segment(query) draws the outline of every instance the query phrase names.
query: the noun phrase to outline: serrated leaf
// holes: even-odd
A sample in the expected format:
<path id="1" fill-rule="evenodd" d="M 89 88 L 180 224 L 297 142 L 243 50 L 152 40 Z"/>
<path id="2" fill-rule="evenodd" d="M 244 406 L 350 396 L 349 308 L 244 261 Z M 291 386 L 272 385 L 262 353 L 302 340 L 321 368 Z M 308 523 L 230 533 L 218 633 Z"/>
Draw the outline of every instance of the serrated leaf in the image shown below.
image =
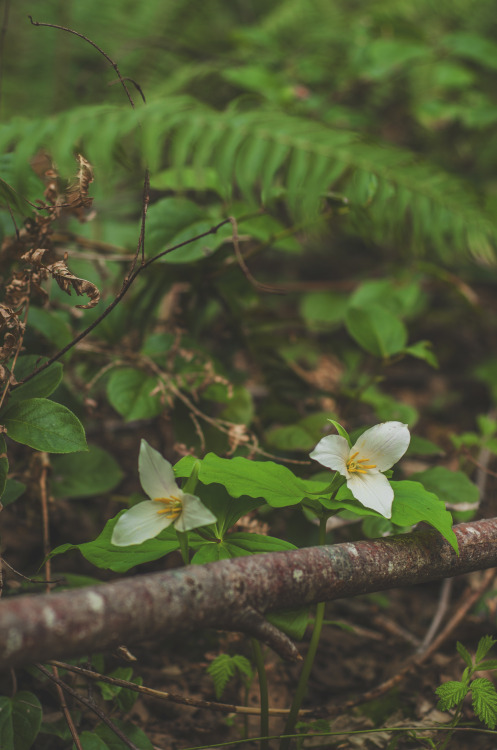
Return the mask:
<path id="1" fill-rule="evenodd" d="M 43 398 L 30 398 L 7 406 L 2 415 L 2 420 L 7 429 L 8 436 L 15 441 L 29 446 L 37 450 L 52 453 L 68 453 L 80 451 L 87 449 L 85 434 L 81 421 L 68 409 L 62 405 Z"/>
<path id="2" fill-rule="evenodd" d="M 487 654 L 497 641 L 490 636 L 485 634 L 480 640 L 478 644 L 477 649 L 475 656 L 475 663 L 478 664 Z"/>
<path id="3" fill-rule="evenodd" d="M 472 699 L 473 709 L 475 713 L 486 726 L 490 729 L 494 729 L 497 723 L 497 694 L 494 686 L 492 682 L 485 678 L 476 678 L 471 684 Z"/>
<path id="4" fill-rule="evenodd" d="M 117 486 L 123 477 L 123 473 L 116 461 L 107 451 L 97 445 L 90 445 L 87 452 L 58 457 L 52 459 L 52 481 L 51 485 L 54 496 L 60 498 L 79 498 L 88 497 L 109 492 Z"/>
<path id="5" fill-rule="evenodd" d="M 235 675 L 237 671 L 249 679 L 252 675 L 252 670 L 249 660 L 240 655 L 231 656 L 227 654 L 221 654 L 213 660 L 206 670 L 213 680 L 217 699 L 220 699 L 227 684 L 231 678 Z"/>
<path id="6" fill-rule="evenodd" d="M 438 687 L 435 692 L 436 692 L 440 699 L 438 703 L 437 708 L 442 711 L 447 711 L 462 701 L 468 692 L 468 688 L 464 684 L 459 681 L 447 681 Z"/>
<path id="7" fill-rule="evenodd" d="M 107 394 L 110 402 L 114 409 L 128 421 L 153 418 L 163 411 L 160 393 L 157 393 L 157 379 L 148 375 L 144 371 L 133 368 L 121 368 L 112 372 L 107 384 Z"/>
<path id="8" fill-rule="evenodd" d="M 492 670 L 497 669 L 497 659 L 490 659 L 488 660 L 483 660 L 477 663 L 478 672 L 479 671 L 488 671 Z"/>
<path id="9" fill-rule="evenodd" d="M 456 645 L 457 651 L 468 667 L 472 667 L 473 663 L 472 657 L 468 651 L 462 643 L 458 641 Z"/>

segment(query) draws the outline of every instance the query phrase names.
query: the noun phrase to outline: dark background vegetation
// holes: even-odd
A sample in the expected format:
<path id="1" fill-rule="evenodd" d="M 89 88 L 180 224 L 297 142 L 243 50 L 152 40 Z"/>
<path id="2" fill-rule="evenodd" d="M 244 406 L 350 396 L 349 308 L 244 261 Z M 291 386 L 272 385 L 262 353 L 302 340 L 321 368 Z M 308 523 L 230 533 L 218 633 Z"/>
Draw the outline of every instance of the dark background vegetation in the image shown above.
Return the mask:
<path id="1" fill-rule="evenodd" d="M 51 155 L 63 179 L 74 176 L 74 153 L 82 153 L 94 167 L 93 206 L 84 223 L 64 215 L 54 227 L 54 245 L 74 273 L 97 284 L 104 298 L 95 310 L 83 311 L 53 283 L 47 299 L 33 297 L 24 344 L 26 354 L 51 356 L 96 317 L 118 292 L 138 243 L 145 169 L 149 168 L 151 188 L 145 247 L 147 258 L 203 232 L 230 216 L 237 218 L 240 247 L 255 282 L 236 261 L 229 224 L 213 235 L 167 255 L 146 270 L 113 312 L 64 359 L 64 379 L 52 398 L 74 410 L 85 426 L 93 463 L 84 464 L 80 454 L 51 457 L 50 545 L 90 542 L 139 489 L 136 470 L 139 441 L 144 437 L 173 462 L 188 453 L 277 457 L 308 478 L 315 471 L 307 457 L 333 417 L 353 430 L 392 419 L 408 423 L 414 438 L 403 468 L 405 476 L 442 466 L 456 475 L 425 474 L 425 485 L 449 503 L 457 520 L 495 515 L 497 332 L 496 271 L 497 48 L 495 3 L 488 0 L 350 2 L 346 0 L 180 0 L 3 2 L 0 164 L 3 181 L 0 225 L 6 244 L 32 210 L 20 197 L 41 200 L 45 187 L 29 163 L 42 149 Z M 438 585 L 334 605 L 330 620 L 346 621 L 348 630 L 330 627 L 311 684 L 308 705 L 316 707 L 361 691 L 393 673 L 423 637 L 438 603 Z M 186 642 L 139 648 L 136 672 L 148 685 L 214 700 L 213 685 L 204 668 L 220 650 L 251 655 L 242 639 L 208 634 Z M 7 563 L 26 576 L 35 576 L 44 556 L 37 464 L 28 448 L 9 442 L 10 477 L 27 488 L 16 501 L 4 504 L 2 546 Z M 122 706 L 106 695 L 105 709 L 134 722 L 157 748 L 183 747 L 238 738 L 241 724 L 208 712 L 139 702 Z M 420 674 L 360 713 L 350 712 L 339 728 L 433 718 L 439 681 L 460 675 L 453 641 Z M 244 526 L 306 546 L 317 543 L 317 528 L 297 509 L 243 519 Z M 49 689 L 25 671 L 15 677 L 21 688 L 38 692 L 45 711 L 45 728 L 32 745 L 39 750 L 72 746 Z M 52 575 L 65 576 L 70 585 L 115 577 L 74 552 L 54 560 Z M 291 700 L 294 671 L 268 653 L 272 705 L 286 706 Z M 469 617 L 456 637 L 473 650 L 479 637 L 495 628 L 492 599 Z M 62 25 L 90 38 L 118 65 L 136 105 L 133 110 L 109 62 L 87 42 L 63 31 L 31 25 L 33 21 Z M 383 533 L 388 527 L 356 523 L 331 530 L 329 543 Z M 354 310 L 387 317 L 393 331 L 354 325 Z M 6 596 L 33 587 L 6 569 Z M 97 719 L 88 713 L 77 717 L 81 731 L 91 731 Z M 1 271 L 4 286 L 15 266 L 4 252 Z M 174 557 L 138 568 L 137 573 L 179 563 Z M 356 745 L 387 747 L 387 735 L 380 740 L 361 738 Z M 96 657 L 99 669 L 116 669 L 116 658 Z M 11 696 L 17 683 L 2 677 L 2 693 Z M 325 747 L 356 747 L 344 738 Z M 452 596 L 462 593 L 465 582 L 455 582 Z M 105 750 L 86 738 L 85 750 Z M 239 681 L 237 703 L 244 700 Z"/>

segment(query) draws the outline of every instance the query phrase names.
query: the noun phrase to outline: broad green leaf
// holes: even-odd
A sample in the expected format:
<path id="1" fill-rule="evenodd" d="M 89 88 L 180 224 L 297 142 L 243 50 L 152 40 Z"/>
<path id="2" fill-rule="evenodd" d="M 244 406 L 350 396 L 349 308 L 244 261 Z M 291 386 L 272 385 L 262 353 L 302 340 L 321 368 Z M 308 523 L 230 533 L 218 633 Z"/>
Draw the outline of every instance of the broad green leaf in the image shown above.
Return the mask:
<path id="1" fill-rule="evenodd" d="M 309 623 L 309 613 L 307 608 L 303 609 L 267 614 L 266 619 L 294 640 L 302 640 Z"/>
<path id="2" fill-rule="evenodd" d="M 411 526 L 423 521 L 433 526 L 451 545 L 457 554 L 458 550 L 457 539 L 452 529 L 452 517 L 445 507 L 445 503 L 434 494 L 428 491 L 418 482 L 407 480 L 403 481 L 392 481 L 391 484 L 394 491 L 394 501 L 392 509 L 392 522 L 400 526 Z"/>
<path id="3" fill-rule="evenodd" d="M 400 421 L 413 427 L 418 420 L 419 415 L 415 407 L 410 404 L 397 400 L 390 395 L 381 391 L 375 386 L 371 384 L 360 396 L 361 402 L 371 405 L 374 409 L 377 418 L 381 421 Z"/>
<path id="4" fill-rule="evenodd" d="M 30 750 L 40 730 L 42 719 L 42 709 L 39 700 L 33 693 L 26 691 L 19 691 L 11 698 L 0 697 L 0 749 L 5 750 Z"/>
<path id="5" fill-rule="evenodd" d="M 427 491 L 419 482 L 407 481 L 392 481 L 391 483 L 394 493 L 391 522 L 400 527 L 410 527 L 422 521 L 432 525 L 451 545 L 456 552 L 458 552 L 457 539 L 452 529 L 452 516 L 446 509 L 444 503 L 435 495 Z M 319 501 L 326 508 L 330 510 L 347 510 L 361 516 L 374 516 L 384 518 L 379 513 L 363 506 L 353 497 L 349 489 L 344 484 L 339 490 L 334 501 L 320 496 Z"/>
<path id="6" fill-rule="evenodd" d="M 113 722 L 134 745 L 140 750 L 154 750 L 154 747 L 146 735 L 135 725 L 130 722 L 124 722 L 118 719 L 113 718 Z M 105 742 L 109 750 L 129 750 L 129 745 L 127 745 L 119 738 L 115 734 L 106 724 L 101 723 L 95 728 L 94 733 Z"/>
<path id="7" fill-rule="evenodd" d="M 310 415 L 300 420 L 294 424 L 270 429 L 265 435 L 267 442 L 274 447 L 280 450 L 306 452 L 310 451 L 327 432 L 327 422 L 331 420 L 335 415 L 331 412 L 319 412 Z"/>
<path id="8" fill-rule="evenodd" d="M 316 329 L 333 327 L 341 323 L 344 319 L 348 306 L 348 295 L 330 292 L 311 292 L 303 296 L 300 305 L 300 314 L 309 326 Z"/>
<path id="9" fill-rule="evenodd" d="M 205 455 L 200 468 L 199 478 L 202 483 L 207 484 L 215 483 L 223 485 L 232 496 L 236 498 L 245 495 L 254 498 L 264 498 L 268 504 L 274 507 L 284 507 L 297 504 L 306 496 L 306 492 L 313 489 L 317 491 L 324 486 L 321 482 L 307 483 L 297 477 L 286 467 L 270 461 L 260 462 L 238 457 L 231 459 L 223 459 L 212 453 Z M 185 470 L 179 461 L 174 469 L 182 474 Z"/>
<path id="10" fill-rule="evenodd" d="M 263 243 L 267 243 L 272 248 L 292 253 L 297 253 L 301 252 L 302 246 L 293 236 L 288 235 L 286 227 L 275 218 L 267 214 L 261 214 L 258 216 L 249 218 L 240 223 L 239 230 L 244 236 L 249 235 Z"/>
<path id="11" fill-rule="evenodd" d="M 104 700 L 111 700 L 119 693 L 123 690 L 123 686 L 111 684 L 106 682 L 97 681 L 97 684 Z M 130 681 L 133 673 L 133 667 L 119 667 L 107 675 L 111 677 L 122 680 Z"/>
<path id="12" fill-rule="evenodd" d="M 157 254 L 169 248 L 191 239 L 196 236 L 209 231 L 219 220 L 210 219 L 202 208 L 192 201 L 183 198 L 169 197 L 158 201 L 149 208 L 147 216 L 147 252 L 149 256 Z M 216 233 L 208 235 L 200 240 L 190 243 L 162 257 L 161 262 L 174 264 L 192 262 L 206 257 L 211 254 L 224 242 L 224 238 L 231 235 L 231 228 L 229 224 Z"/>
<path id="13" fill-rule="evenodd" d="M 89 731 L 83 731 L 79 737 L 83 750 L 110 750 L 108 745 L 94 733 Z M 74 743 L 72 746 L 72 750 L 76 750 L 76 747 Z"/>
<path id="14" fill-rule="evenodd" d="M 97 445 L 90 445 L 87 452 L 58 457 L 52 459 L 52 469 L 51 487 L 55 497 L 76 498 L 88 497 L 109 492 L 117 486 L 123 477 L 123 473 L 116 461 L 107 451 Z"/>
<path id="15" fill-rule="evenodd" d="M 436 466 L 422 472 L 417 472 L 409 477 L 414 481 L 419 482 L 430 492 L 434 493 L 445 503 L 457 504 L 458 503 L 477 503 L 479 499 L 479 491 L 477 487 L 468 477 L 465 473 L 458 471 L 453 471 L 441 466 Z"/>
<path id="16" fill-rule="evenodd" d="M 372 305 L 367 308 L 350 307 L 346 315 L 346 326 L 349 333 L 361 347 L 370 353 L 378 357 L 387 358 L 402 351 L 407 343 L 407 331 L 402 321 L 388 310 L 379 305 Z"/>
<path id="17" fill-rule="evenodd" d="M 303 427 L 299 424 L 292 425 L 274 428 L 266 432 L 265 436 L 267 443 L 278 450 L 289 451 L 306 452 L 311 450 L 316 444 L 316 439 Z"/>
<path id="18" fill-rule="evenodd" d="M 387 278 L 365 281 L 353 292 L 349 299 L 349 306 L 368 310 L 371 305 L 378 305 L 387 309 L 394 314 L 403 317 L 418 314 L 422 311 L 426 301 L 426 296 L 421 287 L 420 280 L 407 282 L 391 280 Z"/>
<path id="19" fill-rule="evenodd" d="M 422 456 L 443 455 L 444 452 L 441 448 L 431 441 L 417 435 L 411 435 L 411 440 L 406 454 Z"/>
<path id="20" fill-rule="evenodd" d="M 296 549 L 295 545 L 283 540 L 274 537 L 244 532 L 236 532 L 226 535 L 222 541 L 216 540 L 202 544 L 192 559 L 192 564 L 201 564 L 212 561 L 249 555 L 291 550 Z"/>
<path id="21" fill-rule="evenodd" d="M 233 526 L 241 517 L 249 513 L 259 507 L 264 503 L 263 499 L 255 499 L 245 496 L 234 498 L 228 493 L 224 487 L 217 485 L 199 485 L 193 494 L 197 494 L 208 509 L 212 511 L 217 519 L 216 527 L 220 538 L 223 538 L 227 530 Z M 177 477 L 182 475 L 177 473 Z M 182 489 L 185 490 L 185 484 Z"/>
<path id="22" fill-rule="evenodd" d="M 432 352 L 432 345 L 430 341 L 422 340 L 415 343 L 404 348 L 404 352 L 414 357 L 425 361 L 433 367 L 433 368 L 438 369 L 439 365 L 436 355 Z"/>
<path id="23" fill-rule="evenodd" d="M 1 504 L 5 507 L 15 502 L 18 498 L 22 496 L 26 489 L 26 485 L 16 480 L 12 479 L 7 479 L 7 480 L 3 494 L 1 496 Z M 1 465 L 1 459 L 0 461 L 0 467 Z"/>
<path id="24" fill-rule="evenodd" d="M 60 310 L 50 310 L 42 308 L 31 307 L 29 313 L 28 324 L 59 349 L 61 349 L 69 343 L 73 337 L 69 326 L 66 321 L 66 315 Z"/>
<path id="25" fill-rule="evenodd" d="M 170 527 L 161 533 L 158 537 L 147 540 L 141 544 L 122 547 L 112 545 L 111 540 L 113 529 L 120 514 L 114 518 L 108 521 L 100 535 L 93 541 L 77 545 L 69 544 L 63 544 L 52 551 L 51 556 L 62 554 L 73 549 L 78 549 L 87 560 L 98 567 L 112 570 L 116 572 L 124 572 L 139 564 L 156 560 L 179 548 L 178 539 L 174 528 Z"/>
<path id="26" fill-rule="evenodd" d="M 114 409 L 128 421 L 140 419 L 148 419 L 156 416 L 163 411 L 160 393 L 157 393 L 157 378 L 149 376 L 145 372 L 132 368 L 120 368 L 112 372 L 107 384 L 107 394 L 110 402 Z"/>
<path id="27" fill-rule="evenodd" d="M 63 372 L 63 365 L 57 362 L 51 365 L 37 375 L 31 380 L 13 389 L 9 394 L 8 406 L 28 398 L 46 398 L 54 392 L 62 380 Z M 43 360 L 36 356 L 30 355 L 20 359 L 20 363 L 23 367 L 16 366 L 15 373 L 17 380 L 21 380 L 27 375 L 43 363 Z M 28 359 L 31 363 L 26 367 Z"/>
<path id="28" fill-rule="evenodd" d="M 0 695 L 0 747 L 4 750 L 14 750 L 14 738 L 12 722 L 12 704 L 11 699 Z"/>
<path id="29" fill-rule="evenodd" d="M 7 429 L 8 436 L 15 441 L 29 446 L 37 450 L 52 453 L 68 453 L 86 450 L 87 446 L 83 426 L 76 416 L 64 406 L 43 398 L 31 398 L 7 406 L 2 415 L 2 420 Z"/>

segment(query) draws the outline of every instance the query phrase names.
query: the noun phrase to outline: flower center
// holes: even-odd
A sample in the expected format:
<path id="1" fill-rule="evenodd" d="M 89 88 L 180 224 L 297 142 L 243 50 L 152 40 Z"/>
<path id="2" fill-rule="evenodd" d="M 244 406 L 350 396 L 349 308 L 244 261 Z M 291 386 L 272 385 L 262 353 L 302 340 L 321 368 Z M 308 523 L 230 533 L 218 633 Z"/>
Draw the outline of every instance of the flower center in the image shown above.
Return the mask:
<path id="1" fill-rule="evenodd" d="M 367 470 L 376 468 L 376 465 L 366 465 L 370 459 L 366 458 L 357 458 L 359 451 L 358 451 L 351 455 L 346 463 L 346 467 L 349 473 L 367 473 Z"/>
<path id="2" fill-rule="evenodd" d="M 174 521 L 178 518 L 182 511 L 182 503 L 179 497 L 173 496 L 163 498 L 154 498 L 154 502 L 162 503 L 165 507 L 158 510 L 157 511 L 158 514 L 164 514 L 168 518 Z"/>

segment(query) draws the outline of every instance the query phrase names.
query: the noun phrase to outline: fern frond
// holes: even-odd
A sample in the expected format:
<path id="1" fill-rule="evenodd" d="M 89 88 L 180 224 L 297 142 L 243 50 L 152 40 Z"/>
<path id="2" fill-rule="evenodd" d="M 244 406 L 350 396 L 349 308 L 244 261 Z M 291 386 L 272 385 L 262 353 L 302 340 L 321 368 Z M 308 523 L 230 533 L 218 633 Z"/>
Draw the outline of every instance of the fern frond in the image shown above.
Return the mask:
<path id="1" fill-rule="evenodd" d="M 135 111 L 124 107 L 100 106 L 74 110 L 35 122 L 18 120 L 0 128 L 0 150 L 14 149 L 17 164 L 27 164 L 31 155 L 42 145 L 49 149 L 61 166 L 70 163 L 75 146 L 86 155 L 100 174 L 112 169 L 116 148 L 125 142 L 129 151 L 139 148 L 153 171 L 171 166 L 177 170 L 181 186 L 181 170 L 192 167 L 200 176 L 208 168 L 216 171 L 228 197 L 235 185 L 248 202 L 263 201 L 266 206 L 283 195 L 290 211 L 297 217 L 316 217 L 325 205 L 329 190 L 337 191 L 347 199 L 350 219 L 356 222 L 358 230 L 379 241 L 399 243 L 401 251 L 409 246 L 419 252 L 435 252 L 446 261 L 468 252 L 481 259 L 491 262 L 497 237 L 497 225 L 485 212 L 471 188 L 462 181 L 430 164 L 422 163 L 408 150 L 362 142 L 356 133 L 332 128 L 317 122 L 277 112 L 261 110 L 242 112 L 233 109 L 217 112 L 186 96 L 155 101 Z M 129 141 L 132 134 L 136 135 L 136 145 Z"/>

